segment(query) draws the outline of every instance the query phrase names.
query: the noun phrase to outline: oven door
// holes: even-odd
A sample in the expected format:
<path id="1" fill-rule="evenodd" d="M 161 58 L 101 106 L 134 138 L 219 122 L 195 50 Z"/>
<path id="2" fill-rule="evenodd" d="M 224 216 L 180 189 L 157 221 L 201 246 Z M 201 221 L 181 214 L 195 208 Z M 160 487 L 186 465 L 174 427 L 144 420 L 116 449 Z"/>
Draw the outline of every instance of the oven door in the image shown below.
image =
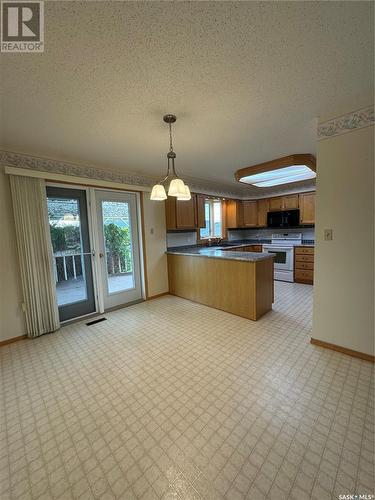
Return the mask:
<path id="1" fill-rule="evenodd" d="M 263 245 L 263 252 L 270 253 L 274 255 L 274 268 L 280 270 L 293 271 L 293 247 L 288 247 L 273 245 Z"/>

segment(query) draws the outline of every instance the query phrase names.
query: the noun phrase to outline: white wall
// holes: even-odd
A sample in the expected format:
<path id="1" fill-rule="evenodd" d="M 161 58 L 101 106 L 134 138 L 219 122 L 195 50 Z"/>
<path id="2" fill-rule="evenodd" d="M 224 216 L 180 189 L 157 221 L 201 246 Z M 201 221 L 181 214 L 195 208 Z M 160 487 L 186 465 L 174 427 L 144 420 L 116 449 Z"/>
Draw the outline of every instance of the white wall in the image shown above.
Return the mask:
<path id="1" fill-rule="evenodd" d="M 4 167 L 0 167 L 0 272 L 0 341 L 20 336 L 25 334 L 25 329 L 23 313 L 21 309 L 22 297 L 18 264 L 18 260 L 14 227 L 12 206 L 11 202 L 9 178 L 4 173 Z"/>
<path id="2" fill-rule="evenodd" d="M 374 259 L 373 235 L 374 229 L 374 127 L 370 126 L 319 141 L 317 150 L 316 231 L 314 294 L 313 329 L 313 338 L 372 355 L 374 348 L 374 299 L 373 295 Z M 333 241 L 323 240 L 323 232 L 325 228 L 333 230 Z"/>
<path id="3" fill-rule="evenodd" d="M 168 292 L 169 288 L 168 281 L 167 258 L 165 253 L 166 247 L 165 202 L 157 202 L 149 200 L 149 193 L 143 193 L 144 226 L 145 244 L 147 268 L 147 273 L 148 295 L 150 297 L 163 293 Z"/>

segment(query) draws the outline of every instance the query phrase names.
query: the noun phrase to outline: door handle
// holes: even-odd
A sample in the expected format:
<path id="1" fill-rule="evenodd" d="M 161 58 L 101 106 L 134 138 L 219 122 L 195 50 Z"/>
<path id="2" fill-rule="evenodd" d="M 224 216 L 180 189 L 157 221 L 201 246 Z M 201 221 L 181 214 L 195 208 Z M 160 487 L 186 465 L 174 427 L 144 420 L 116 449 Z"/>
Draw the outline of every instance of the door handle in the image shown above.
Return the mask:
<path id="1" fill-rule="evenodd" d="M 103 258 L 104 257 L 104 253 L 100 252 L 99 255 L 100 258 Z"/>

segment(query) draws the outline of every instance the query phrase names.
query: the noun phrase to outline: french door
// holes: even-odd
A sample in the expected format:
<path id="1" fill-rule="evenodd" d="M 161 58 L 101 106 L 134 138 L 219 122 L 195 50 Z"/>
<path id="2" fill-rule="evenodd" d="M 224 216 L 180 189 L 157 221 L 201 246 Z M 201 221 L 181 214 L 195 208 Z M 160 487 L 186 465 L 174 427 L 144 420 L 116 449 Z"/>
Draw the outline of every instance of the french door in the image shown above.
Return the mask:
<path id="1" fill-rule="evenodd" d="M 86 194 L 85 190 L 54 187 L 47 187 L 47 204 L 53 256 L 54 273 L 56 285 L 56 292 L 60 321 L 63 321 L 95 312 L 96 308 L 95 301 L 93 279 L 92 256 L 89 232 Z"/>
<path id="2" fill-rule="evenodd" d="M 105 310 L 142 299 L 142 294 L 138 224 L 136 194 L 131 193 L 96 190 L 95 194 L 97 215 L 98 245 L 97 252 L 98 278 L 101 282 L 99 287 L 102 293 L 103 304 Z"/>

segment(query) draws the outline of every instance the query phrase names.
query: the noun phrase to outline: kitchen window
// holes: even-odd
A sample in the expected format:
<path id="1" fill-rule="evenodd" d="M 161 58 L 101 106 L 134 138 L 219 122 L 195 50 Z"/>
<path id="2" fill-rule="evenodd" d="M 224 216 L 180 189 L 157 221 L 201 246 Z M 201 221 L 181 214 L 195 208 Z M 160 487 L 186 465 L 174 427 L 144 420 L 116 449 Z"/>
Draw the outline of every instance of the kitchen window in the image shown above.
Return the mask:
<path id="1" fill-rule="evenodd" d="M 200 229 L 200 239 L 211 238 L 221 238 L 223 234 L 222 213 L 222 204 L 221 200 L 209 199 L 205 199 L 205 228 Z"/>

